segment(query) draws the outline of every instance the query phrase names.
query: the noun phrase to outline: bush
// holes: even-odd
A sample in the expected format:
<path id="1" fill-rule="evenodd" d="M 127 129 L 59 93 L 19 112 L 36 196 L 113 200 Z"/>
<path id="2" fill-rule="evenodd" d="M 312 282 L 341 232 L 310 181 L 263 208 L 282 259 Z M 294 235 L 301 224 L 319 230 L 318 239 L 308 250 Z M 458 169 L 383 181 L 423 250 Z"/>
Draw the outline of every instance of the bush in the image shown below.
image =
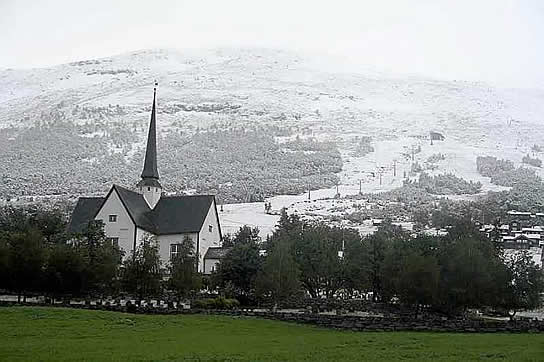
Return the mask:
<path id="1" fill-rule="evenodd" d="M 192 304 L 192 308 L 201 309 L 211 309 L 230 310 L 238 308 L 241 305 L 237 299 L 233 299 L 221 297 L 210 299 L 203 299 L 195 300 Z"/>
<path id="2" fill-rule="evenodd" d="M 443 174 L 434 176 L 430 176 L 425 173 L 421 173 L 418 181 L 411 184 L 422 189 L 431 194 L 443 195 L 452 194 L 475 194 L 480 192 L 482 186 L 480 182 L 467 181 L 452 174 Z"/>
<path id="3" fill-rule="evenodd" d="M 532 158 L 528 155 L 527 155 L 523 157 L 522 162 L 526 164 L 528 164 L 535 167 L 542 167 L 542 162 L 540 159 L 536 158 Z"/>
<path id="4" fill-rule="evenodd" d="M 445 160 L 445 155 L 444 155 L 440 153 L 435 153 L 437 154 L 433 154 L 427 159 L 427 163 L 436 163 L 440 161 Z"/>
<path id="5" fill-rule="evenodd" d="M 489 156 L 483 157 L 477 157 L 477 170 L 482 176 L 491 177 L 501 173 L 513 171 L 515 170 L 515 166 L 511 161 L 507 160 L 499 160 L 495 157 Z"/>

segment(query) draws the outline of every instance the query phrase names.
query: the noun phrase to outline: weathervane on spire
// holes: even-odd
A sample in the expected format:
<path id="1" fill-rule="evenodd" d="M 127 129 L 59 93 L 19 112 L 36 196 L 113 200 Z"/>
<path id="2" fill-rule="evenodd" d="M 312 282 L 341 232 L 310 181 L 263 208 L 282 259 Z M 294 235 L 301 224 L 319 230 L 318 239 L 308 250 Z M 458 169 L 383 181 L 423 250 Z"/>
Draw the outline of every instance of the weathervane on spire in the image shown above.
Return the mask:
<path id="1" fill-rule="evenodd" d="M 155 93 L 158 85 L 158 83 L 155 79 L 154 84 L 154 91 Z"/>

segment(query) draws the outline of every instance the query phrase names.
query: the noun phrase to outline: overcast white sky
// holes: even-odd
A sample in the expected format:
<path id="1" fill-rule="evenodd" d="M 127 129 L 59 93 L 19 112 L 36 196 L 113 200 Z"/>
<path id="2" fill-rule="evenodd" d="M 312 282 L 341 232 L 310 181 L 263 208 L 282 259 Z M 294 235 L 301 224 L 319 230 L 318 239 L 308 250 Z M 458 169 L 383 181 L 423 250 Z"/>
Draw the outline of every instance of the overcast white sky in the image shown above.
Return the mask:
<path id="1" fill-rule="evenodd" d="M 197 0 L 190 1 L 174 0 L 85 0 L 0 0 L 0 67 L 28 67 L 52 65 L 77 60 L 107 56 L 145 48 L 166 48 L 261 47 L 288 49 L 329 54 L 343 58 L 352 64 L 359 64 L 397 73 L 418 74 L 447 79 L 479 80 L 503 86 L 544 88 L 544 1 L 540 0 L 379 0 L 369 1 L 225 0 L 221 1 Z"/>

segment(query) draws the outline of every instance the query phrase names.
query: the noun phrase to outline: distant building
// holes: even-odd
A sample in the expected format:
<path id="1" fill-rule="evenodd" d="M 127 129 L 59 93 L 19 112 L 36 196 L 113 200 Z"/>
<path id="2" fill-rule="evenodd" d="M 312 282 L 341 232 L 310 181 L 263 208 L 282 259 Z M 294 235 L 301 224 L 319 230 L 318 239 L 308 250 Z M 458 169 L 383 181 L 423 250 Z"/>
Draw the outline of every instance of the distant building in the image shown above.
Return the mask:
<path id="1" fill-rule="evenodd" d="M 542 248 L 544 244 L 544 227 L 542 222 L 544 222 L 541 218 L 544 214 L 540 213 L 535 213 L 512 210 L 507 213 L 511 222 L 499 225 L 484 225 L 480 227 L 480 232 L 484 233 L 489 237 L 496 227 L 497 241 L 501 242 L 503 247 L 509 249 L 526 249 L 536 247 Z"/>
<path id="2" fill-rule="evenodd" d="M 92 220 L 103 220 L 105 233 L 111 242 L 117 244 L 128 255 L 139 246 L 144 236 L 149 235 L 155 236 L 158 242 L 161 260 L 166 263 L 181 250 L 181 242 L 187 237 L 193 241 L 195 250 L 198 254 L 198 271 L 205 272 L 204 258 L 210 248 L 219 248 L 222 236 L 214 195 L 176 196 L 163 196 L 157 165 L 156 134 L 156 90 L 155 88 L 143 171 L 134 191 L 114 184 L 105 197 L 81 197 L 78 201 L 69 224 L 69 232 L 82 232 Z"/>
<path id="3" fill-rule="evenodd" d="M 443 141 L 445 138 L 441 133 L 432 131 L 430 133 L 430 137 L 431 141 Z"/>

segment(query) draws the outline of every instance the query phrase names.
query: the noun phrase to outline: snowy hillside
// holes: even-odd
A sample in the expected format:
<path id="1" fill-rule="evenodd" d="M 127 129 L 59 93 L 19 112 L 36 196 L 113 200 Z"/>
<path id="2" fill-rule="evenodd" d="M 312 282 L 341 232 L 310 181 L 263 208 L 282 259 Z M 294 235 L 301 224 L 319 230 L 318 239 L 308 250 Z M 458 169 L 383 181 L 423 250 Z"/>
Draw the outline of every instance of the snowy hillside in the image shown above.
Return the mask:
<path id="1" fill-rule="evenodd" d="M 64 136 L 66 152 L 82 139 L 102 139 L 107 149 L 90 151 L 87 158 L 75 161 L 92 170 L 107 162 L 99 152 L 117 157 L 115 162 L 127 163 L 127 171 L 137 179 L 151 102 L 153 82 L 158 80 L 158 125 L 161 136 L 176 134 L 187 137 L 203 130 L 237 127 L 251 128 L 257 125 L 287 130 L 285 137 L 276 137 L 278 144 L 295 138 L 331 141 L 338 147 L 344 164 L 339 183 L 346 189 L 358 191 L 359 182 L 371 183 L 370 192 L 399 186 L 414 160 L 422 163 L 437 152 L 443 154 L 446 160 L 438 162 L 432 173 L 452 172 L 470 180 L 482 181 L 485 191 L 494 187 L 476 172 L 476 156 L 491 155 L 519 162 L 534 144 L 544 145 L 544 91 L 496 89 L 482 84 L 440 81 L 410 77 L 400 78 L 372 73 L 368 75 L 351 73 L 340 67 L 334 69 L 329 63 L 283 51 L 255 49 L 223 49 L 186 53 L 169 50 L 148 50 L 108 58 L 82 61 L 44 69 L 0 70 L 0 150 L 13 156 L 1 160 L 0 177 L 15 183 L 18 174 L 27 172 L 34 164 L 41 179 L 55 180 L 48 173 L 53 165 L 44 166 L 43 151 L 26 154 L 21 144 L 32 144 L 34 136 L 22 130 L 49 127 L 75 127 L 77 133 Z M 361 136 L 371 137 L 374 151 L 364 155 L 353 154 Z M 430 145 L 429 131 L 439 131 L 446 139 Z M 165 168 L 177 168 L 176 158 L 169 157 L 171 164 L 158 166 Z M 413 161 L 409 158 L 415 146 L 420 148 Z M 379 170 L 383 179 L 378 188 L 376 174 Z M 25 170 L 19 169 L 21 158 L 26 159 Z M 37 175 L 26 175 L 20 180 L 28 180 Z M 314 151 L 305 148 L 306 155 Z M 104 189 L 109 180 L 103 179 Z M 327 166 L 327 173 L 335 168 Z M 30 189 L 30 193 L 41 191 Z"/>

